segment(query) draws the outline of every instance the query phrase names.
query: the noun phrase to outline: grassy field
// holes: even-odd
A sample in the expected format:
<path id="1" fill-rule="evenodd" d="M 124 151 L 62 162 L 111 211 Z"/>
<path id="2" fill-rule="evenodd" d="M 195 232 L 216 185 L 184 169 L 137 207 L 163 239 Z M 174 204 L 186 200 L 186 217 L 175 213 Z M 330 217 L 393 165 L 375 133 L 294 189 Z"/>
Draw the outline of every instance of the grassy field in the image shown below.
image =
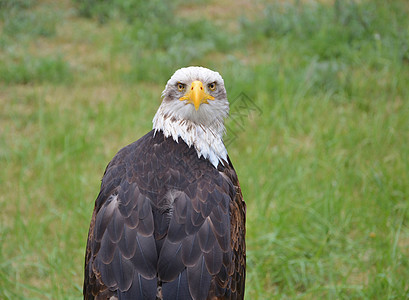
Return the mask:
<path id="1" fill-rule="evenodd" d="M 91 214 L 105 166 L 117 151 L 149 131 L 166 81 L 177 68 L 189 65 L 202 65 L 219 71 L 225 80 L 232 105 L 232 114 L 228 124 L 228 150 L 240 179 L 247 206 L 247 299 L 409 299 L 409 17 L 409 4 L 406 0 L 318 1 L 179 1 L 166 5 L 157 0 L 142 2 L 127 0 L 98 1 L 94 0 L 0 0 L 0 299 L 81 299 L 84 251 Z"/>

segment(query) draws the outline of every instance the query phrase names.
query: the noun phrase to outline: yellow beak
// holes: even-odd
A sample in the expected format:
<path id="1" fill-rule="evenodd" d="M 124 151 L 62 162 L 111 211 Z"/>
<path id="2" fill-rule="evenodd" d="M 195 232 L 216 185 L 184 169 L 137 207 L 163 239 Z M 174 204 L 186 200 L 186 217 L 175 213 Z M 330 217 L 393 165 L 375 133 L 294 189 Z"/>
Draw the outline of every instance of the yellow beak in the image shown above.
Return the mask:
<path id="1" fill-rule="evenodd" d="M 193 81 L 188 92 L 184 96 L 179 99 L 181 101 L 185 101 L 185 100 L 189 103 L 193 103 L 195 107 L 196 112 L 197 111 L 202 103 L 208 103 L 207 100 L 214 100 L 215 98 L 204 91 L 203 84 L 201 81 Z"/>

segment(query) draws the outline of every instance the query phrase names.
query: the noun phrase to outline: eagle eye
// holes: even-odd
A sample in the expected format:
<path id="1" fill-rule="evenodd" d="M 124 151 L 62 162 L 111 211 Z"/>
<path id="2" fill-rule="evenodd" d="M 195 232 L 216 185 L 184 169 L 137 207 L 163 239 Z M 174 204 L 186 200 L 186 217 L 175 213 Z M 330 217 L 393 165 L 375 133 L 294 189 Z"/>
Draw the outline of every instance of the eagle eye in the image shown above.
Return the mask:
<path id="1" fill-rule="evenodd" d="M 208 88 L 212 91 L 214 91 L 216 88 L 216 82 L 211 82 L 213 83 L 208 84 Z"/>
<path id="2" fill-rule="evenodd" d="M 177 85 L 178 91 L 182 92 L 185 88 L 185 84 L 178 82 Z"/>

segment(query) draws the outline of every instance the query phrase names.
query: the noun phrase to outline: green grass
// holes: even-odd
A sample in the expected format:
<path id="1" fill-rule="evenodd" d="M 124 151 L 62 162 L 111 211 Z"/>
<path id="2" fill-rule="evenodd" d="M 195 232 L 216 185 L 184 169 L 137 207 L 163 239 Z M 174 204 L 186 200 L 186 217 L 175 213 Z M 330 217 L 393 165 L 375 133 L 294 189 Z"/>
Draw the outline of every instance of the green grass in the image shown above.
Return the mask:
<path id="1" fill-rule="evenodd" d="M 404 299 L 409 297 L 409 83 L 409 6 L 406 1 L 352 1 L 240 2 L 233 6 L 231 1 L 184 2 L 163 6 L 157 1 L 147 4 L 126 0 L 98 1 L 87 0 L 59 1 L 0 0 L 0 299 L 81 299 L 84 251 L 90 218 L 104 168 L 117 150 L 139 138 L 151 129 L 151 120 L 160 102 L 160 94 L 167 80 L 177 68 L 188 65 L 203 65 L 219 71 L 224 77 L 230 100 L 246 94 L 252 101 L 247 109 L 238 101 L 233 103 L 231 118 L 228 122 L 228 150 L 239 176 L 247 206 L 247 299 Z"/>

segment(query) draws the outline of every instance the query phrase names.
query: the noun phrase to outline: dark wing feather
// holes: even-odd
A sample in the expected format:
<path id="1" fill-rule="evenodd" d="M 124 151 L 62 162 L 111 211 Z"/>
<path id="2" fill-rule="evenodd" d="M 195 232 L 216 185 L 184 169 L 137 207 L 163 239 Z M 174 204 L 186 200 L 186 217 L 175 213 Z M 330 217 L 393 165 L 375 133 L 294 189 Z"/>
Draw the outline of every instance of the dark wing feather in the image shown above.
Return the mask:
<path id="1" fill-rule="evenodd" d="M 211 224 L 221 247 L 224 250 L 222 260 L 222 266 L 218 274 L 212 278 L 209 293 L 207 299 L 214 299 L 219 296 L 222 299 L 244 299 L 245 282 L 246 262 L 245 229 L 245 224 L 246 206 L 241 191 L 240 185 L 235 171 L 229 158 L 224 167 L 219 164 L 218 169 L 221 172 L 223 179 L 219 184 L 224 192 L 216 197 L 221 200 L 218 210 L 213 210 L 211 216 Z M 228 245 L 224 240 L 219 238 L 224 236 L 224 228 L 221 224 L 225 222 L 225 215 L 227 212 L 230 217 L 229 236 L 231 237 Z"/>
<path id="2" fill-rule="evenodd" d="M 190 295 L 188 282 L 187 279 L 187 271 L 186 269 L 178 275 L 177 279 L 173 281 L 168 283 L 164 283 L 162 286 L 162 291 L 163 299 L 185 300 L 189 300 L 193 297 Z"/>
<path id="3" fill-rule="evenodd" d="M 153 235 L 154 229 L 154 222 L 150 199 L 143 195 L 138 186 L 128 175 L 133 176 L 133 172 L 129 172 L 129 155 L 133 154 L 127 146 L 119 152 L 107 167 L 101 185 L 101 190 L 95 204 L 95 208 L 90 228 L 87 248 L 84 287 L 84 299 L 107 299 L 114 295 L 122 299 L 156 299 L 156 279 L 157 257 L 155 240 Z"/>
<path id="4" fill-rule="evenodd" d="M 208 295 L 211 281 L 211 276 L 206 268 L 205 260 L 203 253 L 197 262 L 193 267 L 189 267 L 187 270 L 188 281 L 189 285 L 189 289 L 193 299 L 206 299 Z"/>
<path id="5" fill-rule="evenodd" d="M 228 161 L 231 168 L 226 168 L 226 175 L 233 180 L 232 181 L 235 190 L 231 192 L 234 197 L 234 201 L 230 202 L 231 220 L 231 247 L 233 251 L 233 263 L 234 269 L 231 271 L 232 277 L 231 299 L 244 299 L 246 264 L 246 255 L 245 234 L 246 230 L 245 226 L 246 206 L 242 194 L 239 182 L 236 174 L 232 166 L 230 159 L 228 157 Z"/>
<path id="6" fill-rule="evenodd" d="M 139 275 L 133 277 L 132 285 L 129 289 L 123 292 L 117 294 L 118 296 L 118 300 L 124 300 L 147 299 L 156 299 L 156 288 L 157 286 L 156 279 L 147 280 L 139 274 Z"/>
<path id="7" fill-rule="evenodd" d="M 197 235 L 188 235 L 182 242 L 182 254 L 181 252 L 182 261 L 185 266 L 190 267 L 194 266 L 195 264 L 198 260 L 202 252 L 199 244 L 199 240 Z"/>
<path id="8" fill-rule="evenodd" d="M 185 267 L 182 261 L 181 255 L 182 251 L 182 243 L 180 242 L 174 243 L 166 239 L 162 247 L 159 258 L 158 263 L 158 273 L 161 280 L 166 282 L 170 282 L 176 279 L 179 274 Z"/>
<path id="9" fill-rule="evenodd" d="M 155 135 L 151 132 L 136 142 L 122 149 L 109 164 L 104 175 L 91 222 L 88 239 L 85 266 L 84 299 L 107 299 L 114 295 L 121 299 L 154 299 L 158 296 L 168 299 L 240 299 L 244 298 L 245 264 L 245 208 L 236 174 L 229 160 L 216 169 L 205 159 L 197 157 L 196 151 L 181 141 L 177 143 L 164 137 L 160 132 Z"/>

